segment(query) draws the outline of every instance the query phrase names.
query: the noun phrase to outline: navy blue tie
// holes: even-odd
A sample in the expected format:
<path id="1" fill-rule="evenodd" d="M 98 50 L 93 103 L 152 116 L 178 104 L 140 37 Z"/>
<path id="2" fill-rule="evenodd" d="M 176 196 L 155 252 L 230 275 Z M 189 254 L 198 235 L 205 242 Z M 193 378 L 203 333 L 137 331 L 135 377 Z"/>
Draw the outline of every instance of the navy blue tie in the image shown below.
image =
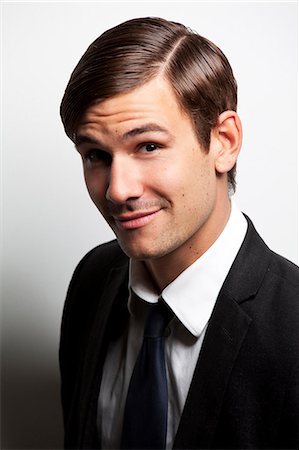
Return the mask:
<path id="1" fill-rule="evenodd" d="M 172 314 L 165 304 L 160 301 L 157 304 L 151 305 L 145 324 L 143 343 L 134 368 L 130 382 L 125 406 L 122 437 L 121 449 L 165 449 L 166 445 L 168 395 L 164 351 L 164 332 Z"/>

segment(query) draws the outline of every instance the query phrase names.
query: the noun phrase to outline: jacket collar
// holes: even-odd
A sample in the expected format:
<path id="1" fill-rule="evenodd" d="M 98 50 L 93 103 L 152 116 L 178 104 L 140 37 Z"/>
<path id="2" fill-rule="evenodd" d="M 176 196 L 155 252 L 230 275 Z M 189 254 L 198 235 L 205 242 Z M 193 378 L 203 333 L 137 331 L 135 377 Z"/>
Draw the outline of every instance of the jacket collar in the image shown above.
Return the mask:
<path id="1" fill-rule="evenodd" d="M 244 215 L 248 223 L 248 229 L 243 243 L 228 274 L 223 286 L 223 291 L 238 303 L 241 303 L 251 297 L 255 296 L 259 289 L 268 270 L 271 259 L 271 251 L 256 231 L 250 219 L 245 215 Z"/>

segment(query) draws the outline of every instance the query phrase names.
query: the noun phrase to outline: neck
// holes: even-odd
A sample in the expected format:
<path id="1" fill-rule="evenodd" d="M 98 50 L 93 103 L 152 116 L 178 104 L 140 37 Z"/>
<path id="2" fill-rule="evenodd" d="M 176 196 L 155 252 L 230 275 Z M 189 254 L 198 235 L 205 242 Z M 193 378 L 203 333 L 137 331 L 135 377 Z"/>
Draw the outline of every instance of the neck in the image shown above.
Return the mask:
<path id="1" fill-rule="evenodd" d="M 219 200 L 207 220 L 194 235 L 189 238 L 184 244 L 170 253 L 160 258 L 144 261 L 150 273 L 152 278 L 158 289 L 159 293 L 168 285 L 173 281 L 186 269 L 205 253 L 216 240 L 222 232 L 229 218 L 231 209 L 231 204 L 228 196 Z"/>

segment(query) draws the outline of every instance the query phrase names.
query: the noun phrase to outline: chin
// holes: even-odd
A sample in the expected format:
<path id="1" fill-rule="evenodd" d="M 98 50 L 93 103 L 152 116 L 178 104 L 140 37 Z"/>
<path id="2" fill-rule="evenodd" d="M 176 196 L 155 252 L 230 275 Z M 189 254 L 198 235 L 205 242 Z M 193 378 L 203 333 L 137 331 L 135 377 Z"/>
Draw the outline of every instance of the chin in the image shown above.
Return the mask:
<path id="1" fill-rule="evenodd" d="M 155 253 L 151 251 L 148 251 L 145 249 L 132 248 L 125 245 L 122 245 L 122 243 L 119 243 L 123 251 L 128 257 L 133 259 L 142 261 L 152 259 L 159 257 L 160 256 L 155 255 Z"/>
<path id="2" fill-rule="evenodd" d="M 122 249 L 126 255 L 130 258 L 141 261 L 158 259 L 172 252 L 168 249 L 156 248 L 151 245 L 145 246 L 147 245 L 137 245 L 136 241 L 130 244 L 123 242 L 119 239 L 119 244 Z"/>
<path id="3" fill-rule="evenodd" d="M 153 249 L 148 246 L 144 245 L 138 244 L 137 239 L 130 241 L 132 242 L 122 241 L 121 239 L 117 239 L 120 246 L 124 252 L 128 257 L 133 259 L 140 260 L 151 259 L 153 256 Z"/>

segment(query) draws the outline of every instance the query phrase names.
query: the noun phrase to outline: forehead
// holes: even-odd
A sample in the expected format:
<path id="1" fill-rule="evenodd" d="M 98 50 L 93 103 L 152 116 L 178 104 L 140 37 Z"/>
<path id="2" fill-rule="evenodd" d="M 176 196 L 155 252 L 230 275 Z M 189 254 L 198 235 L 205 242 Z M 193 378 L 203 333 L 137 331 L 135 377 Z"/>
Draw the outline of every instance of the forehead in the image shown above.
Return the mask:
<path id="1" fill-rule="evenodd" d="M 99 103 L 93 105 L 88 108 L 81 119 L 77 132 L 91 132 L 95 131 L 104 134 L 125 132 L 131 127 L 139 126 L 143 123 L 155 123 L 164 128 L 170 128 L 177 127 L 183 119 L 188 120 L 187 115 L 183 111 L 179 104 L 171 86 L 168 81 L 161 77 L 157 77 L 149 82 L 126 93 L 117 95 Z"/>

